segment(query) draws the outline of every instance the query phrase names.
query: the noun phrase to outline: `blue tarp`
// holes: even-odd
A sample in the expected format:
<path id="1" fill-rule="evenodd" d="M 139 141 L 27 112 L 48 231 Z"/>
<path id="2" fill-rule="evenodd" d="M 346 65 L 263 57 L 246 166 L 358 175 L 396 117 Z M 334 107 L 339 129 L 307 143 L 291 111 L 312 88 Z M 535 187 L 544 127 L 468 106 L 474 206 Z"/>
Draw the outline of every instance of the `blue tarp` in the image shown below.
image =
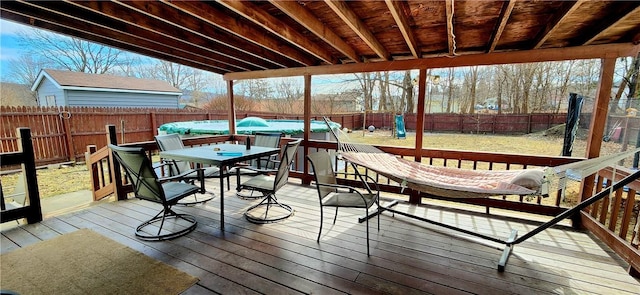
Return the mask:
<path id="1" fill-rule="evenodd" d="M 160 126 L 159 130 L 167 133 L 171 133 L 199 135 L 218 135 L 229 134 L 228 125 L 228 120 L 206 120 L 202 121 L 191 121 L 167 123 Z M 263 120 L 254 118 L 250 119 L 254 122 L 258 121 L 267 123 L 267 127 L 262 124 L 243 124 L 244 120 L 249 119 L 248 117 L 236 123 L 236 134 L 254 134 L 257 132 L 277 132 L 289 135 L 304 133 L 304 122 L 301 120 Z M 329 132 L 328 126 L 322 121 L 311 120 L 311 132 Z M 334 122 L 330 122 L 332 128 L 341 128 L 340 124 Z"/>

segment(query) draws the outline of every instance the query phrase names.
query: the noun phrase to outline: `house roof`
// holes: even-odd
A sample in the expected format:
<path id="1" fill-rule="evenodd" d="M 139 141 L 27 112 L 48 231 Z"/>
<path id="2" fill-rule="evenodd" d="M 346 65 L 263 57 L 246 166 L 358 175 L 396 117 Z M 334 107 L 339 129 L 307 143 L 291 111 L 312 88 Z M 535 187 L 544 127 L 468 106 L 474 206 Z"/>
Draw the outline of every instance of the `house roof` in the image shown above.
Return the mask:
<path id="1" fill-rule="evenodd" d="M 0 11 L 2 18 L 154 57 L 221 74 L 228 80 L 294 75 L 347 73 L 490 64 L 628 56 L 637 54 L 640 40 L 640 1 L 491 0 L 473 1 L 459 0 L 401 1 L 223 1 L 96 1 L 69 2 L 53 1 L 3 1 Z"/>
<path id="2" fill-rule="evenodd" d="M 59 88 L 73 90 L 90 90 L 94 91 L 133 92 L 150 93 L 176 95 L 180 95 L 181 91 L 164 81 L 158 80 L 119 76 L 103 74 L 95 74 L 49 69 L 43 69 L 34 83 L 32 87 L 32 91 L 36 90 L 44 77 L 48 78 Z"/>

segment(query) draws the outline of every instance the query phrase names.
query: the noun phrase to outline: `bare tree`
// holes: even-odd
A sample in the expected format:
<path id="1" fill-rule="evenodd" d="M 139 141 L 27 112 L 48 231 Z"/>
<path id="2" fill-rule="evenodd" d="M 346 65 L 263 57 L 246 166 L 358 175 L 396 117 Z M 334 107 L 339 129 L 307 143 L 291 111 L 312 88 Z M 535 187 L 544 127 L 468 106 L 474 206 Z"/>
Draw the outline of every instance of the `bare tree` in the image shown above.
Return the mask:
<path id="1" fill-rule="evenodd" d="M 79 72 L 100 74 L 109 73 L 117 64 L 121 62 L 124 54 L 121 50 L 99 44 L 86 41 L 78 38 L 65 36 L 48 32 L 43 30 L 32 29 L 29 33 L 25 31 L 18 33 L 19 43 L 30 55 L 36 55 L 40 59 L 47 61 L 47 65 L 56 68 Z"/>
<path id="2" fill-rule="evenodd" d="M 35 81 L 41 69 L 46 67 L 46 63 L 39 59 L 35 56 L 29 55 L 22 55 L 17 59 L 13 59 L 9 61 L 9 70 L 13 73 L 14 79 L 13 79 L 16 83 L 27 85 L 31 87 Z"/>

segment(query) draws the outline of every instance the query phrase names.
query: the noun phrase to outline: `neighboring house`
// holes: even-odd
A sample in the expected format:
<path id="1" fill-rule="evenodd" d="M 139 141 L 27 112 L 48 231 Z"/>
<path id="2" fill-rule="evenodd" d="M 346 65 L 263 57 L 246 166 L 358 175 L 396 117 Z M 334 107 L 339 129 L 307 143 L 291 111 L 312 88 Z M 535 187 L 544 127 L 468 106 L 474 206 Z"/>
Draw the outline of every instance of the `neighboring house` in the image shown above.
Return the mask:
<path id="1" fill-rule="evenodd" d="M 92 74 L 59 70 L 43 69 L 30 90 L 37 92 L 38 106 L 74 106 L 97 107 L 130 107 L 153 108 L 179 108 L 178 99 L 182 92 L 164 81 L 100 74 Z"/>

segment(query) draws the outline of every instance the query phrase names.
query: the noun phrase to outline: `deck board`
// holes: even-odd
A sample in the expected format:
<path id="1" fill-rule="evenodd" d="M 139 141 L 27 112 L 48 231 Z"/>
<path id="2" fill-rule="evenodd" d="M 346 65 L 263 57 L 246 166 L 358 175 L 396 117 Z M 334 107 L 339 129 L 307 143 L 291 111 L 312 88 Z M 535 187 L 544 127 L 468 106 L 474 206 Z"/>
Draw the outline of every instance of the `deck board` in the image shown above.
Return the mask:
<path id="1" fill-rule="evenodd" d="M 134 227 L 156 214 L 160 208 L 157 204 L 135 199 L 104 203 L 60 216 L 50 217 L 35 225 L 24 225 L 2 231 L 1 249 L 3 253 L 82 228 L 89 228 L 160 261 L 167 263 L 201 279 L 184 294 L 346 294 L 540 294 L 551 293 L 640 294 L 640 283 L 626 273 L 627 265 L 608 248 L 590 234 L 564 227 L 554 227 L 515 247 L 504 274 L 497 272 L 497 262 L 501 254 L 501 244 L 484 241 L 419 221 L 388 213 L 381 215 L 379 231 L 376 218 L 370 219 L 371 256 L 367 258 L 365 224 L 356 223 L 363 210 L 340 210 L 336 224 L 332 224 L 333 210 L 326 210 L 321 243 L 316 243 L 319 222 L 318 199 L 314 188 L 291 183 L 279 192 L 277 199 L 294 207 L 295 215 L 278 223 L 259 225 L 248 223 L 242 215 L 245 209 L 259 201 L 238 199 L 231 190 L 225 198 L 225 233 L 219 230 L 219 198 L 206 204 L 189 207 L 175 207 L 176 211 L 195 215 L 199 222 L 196 230 L 184 237 L 164 242 L 149 242 L 135 239 Z M 535 224 L 515 219 L 454 210 L 443 211 L 438 207 L 400 205 L 396 208 L 503 239 L 515 228 L 522 234 L 534 228 Z M 216 181 L 210 181 L 207 188 L 217 192 Z"/>

